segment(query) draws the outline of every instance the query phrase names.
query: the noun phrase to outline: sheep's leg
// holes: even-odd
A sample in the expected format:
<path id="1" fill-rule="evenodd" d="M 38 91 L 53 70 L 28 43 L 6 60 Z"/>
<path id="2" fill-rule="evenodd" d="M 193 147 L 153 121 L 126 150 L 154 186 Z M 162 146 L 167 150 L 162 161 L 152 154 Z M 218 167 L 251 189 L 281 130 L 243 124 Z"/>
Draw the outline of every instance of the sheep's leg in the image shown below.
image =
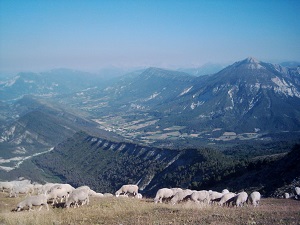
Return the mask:
<path id="1" fill-rule="evenodd" d="M 44 205 L 41 205 L 38 211 L 40 211 L 43 206 Z"/>
<path id="2" fill-rule="evenodd" d="M 46 205 L 47 211 L 49 211 L 49 207 L 47 203 L 44 205 Z"/>

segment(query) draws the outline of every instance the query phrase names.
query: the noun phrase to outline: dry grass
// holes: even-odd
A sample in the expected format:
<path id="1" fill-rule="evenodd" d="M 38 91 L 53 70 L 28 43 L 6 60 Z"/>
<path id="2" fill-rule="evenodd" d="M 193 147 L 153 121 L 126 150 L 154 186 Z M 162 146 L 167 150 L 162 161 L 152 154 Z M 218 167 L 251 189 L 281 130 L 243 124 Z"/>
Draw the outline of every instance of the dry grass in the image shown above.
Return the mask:
<path id="1" fill-rule="evenodd" d="M 90 205 L 79 208 L 72 208 L 68 209 L 62 208 L 51 208 L 48 212 L 44 207 L 40 212 L 36 211 L 28 211 L 14 212 L 10 211 L 25 197 L 15 198 L 7 198 L 6 194 L 0 193 L 0 224 L 28 224 L 45 225 L 49 224 L 54 225 L 77 224 L 124 224 L 122 225 L 133 224 L 181 224 L 254 224 L 300 224 L 300 201 L 285 199 L 263 199 L 260 207 L 255 208 L 250 206 L 246 206 L 242 208 L 230 208 L 215 206 L 203 206 L 194 204 L 190 202 L 176 205 L 162 204 L 155 204 L 149 199 L 144 200 L 121 198 L 91 198 Z"/>

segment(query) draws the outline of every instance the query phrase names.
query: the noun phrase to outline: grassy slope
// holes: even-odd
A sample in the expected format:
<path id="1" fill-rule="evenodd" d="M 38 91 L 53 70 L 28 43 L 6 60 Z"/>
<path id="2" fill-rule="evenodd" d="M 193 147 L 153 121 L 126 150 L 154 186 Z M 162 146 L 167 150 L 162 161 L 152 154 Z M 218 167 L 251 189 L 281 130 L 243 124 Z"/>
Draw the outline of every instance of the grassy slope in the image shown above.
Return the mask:
<path id="1" fill-rule="evenodd" d="M 0 193 L 0 224 L 31 224 L 35 225 L 60 224 L 141 224 L 233 224 L 299 224 L 300 218 L 300 201 L 288 199 L 273 199 L 271 198 L 263 199 L 260 206 L 256 208 L 249 206 L 239 208 L 212 206 L 203 206 L 188 202 L 175 205 L 165 204 L 154 204 L 152 199 L 145 199 L 141 200 L 129 198 L 91 198 L 90 205 L 79 208 L 72 208 L 68 209 L 62 208 L 50 208 L 49 212 L 45 208 L 38 212 L 29 212 L 27 211 L 15 212 L 10 211 L 25 197 L 15 198 L 10 198 L 6 197 L 7 194 Z"/>

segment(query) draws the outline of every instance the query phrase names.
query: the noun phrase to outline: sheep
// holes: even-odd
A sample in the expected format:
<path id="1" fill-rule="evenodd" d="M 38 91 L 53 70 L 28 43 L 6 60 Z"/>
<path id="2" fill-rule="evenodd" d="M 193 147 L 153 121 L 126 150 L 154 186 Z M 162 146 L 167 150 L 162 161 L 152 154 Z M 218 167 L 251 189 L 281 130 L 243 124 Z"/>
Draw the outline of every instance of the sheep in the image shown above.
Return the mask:
<path id="1" fill-rule="evenodd" d="M 261 194 L 259 192 L 255 191 L 251 193 L 248 199 L 249 202 L 255 207 L 259 205 L 261 197 Z"/>
<path id="2" fill-rule="evenodd" d="M 18 197 L 18 194 L 26 194 L 26 198 L 29 194 L 29 196 L 34 192 L 34 188 L 33 185 L 29 184 L 30 185 L 20 186 L 14 186 L 11 191 L 10 193 L 10 197 Z"/>
<path id="3" fill-rule="evenodd" d="M 26 199 L 21 202 L 17 204 L 16 211 L 19 211 L 25 208 L 25 207 L 29 207 L 29 211 L 31 211 L 32 206 L 40 206 L 39 211 L 40 211 L 44 204 L 49 212 L 49 207 L 47 203 L 47 196 L 44 194 L 39 194 L 41 195 L 31 196 L 27 197 Z"/>
<path id="4" fill-rule="evenodd" d="M 158 190 L 154 199 L 155 204 L 156 203 L 158 202 L 162 203 L 163 198 L 164 199 L 168 199 L 174 196 L 174 193 L 172 189 L 167 188 L 163 188 Z"/>
<path id="5" fill-rule="evenodd" d="M 220 201 L 222 197 L 224 194 L 216 191 L 209 190 L 209 196 L 210 202 L 213 202 Z"/>
<path id="6" fill-rule="evenodd" d="M 143 199 L 141 198 L 143 197 L 141 193 L 138 193 L 135 197 L 135 198 L 139 199 Z"/>
<path id="7" fill-rule="evenodd" d="M 210 200 L 210 196 L 209 191 L 203 190 L 200 191 L 196 191 L 192 193 L 190 197 L 191 199 L 192 200 L 197 203 L 204 202 L 206 201 L 208 204 Z"/>
<path id="8" fill-rule="evenodd" d="M 121 194 L 127 195 L 125 194 L 129 193 L 134 195 L 134 196 L 138 194 L 138 186 L 136 185 L 132 185 L 128 184 L 130 185 L 123 185 L 117 192 L 116 190 L 115 196 L 117 197 Z"/>
<path id="9" fill-rule="evenodd" d="M 233 193 L 229 192 L 229 193 L 224 194 L 218 204 L 221 206 L 223 206 L 223 204 L 226 204 L 228 207 L 230 203 L 236 195 L 237 194 Z"/>
<path id="10" fill-rule="evenodd" d="M 284 193 L 284 198 L 286 199 L 290 198 L 290 197 L 289 193 Z"/>
<path id="11" fill-rule="evenodd" d="M 30 184 L 30 181 L 28 180 L 19 180 L 15 181 L 10 181 L 0 182 L 0 191 L 1 189 L 3 193 L 5 189 L 6 190 L 9 192 L 11 192 L 11 190 L 15 187 L 20 187 L 25 186 Z"/>
<path id="12" fill-rule="evenodd" d="M 240 207 L 244 205 L 243 204 L 247 201 L 248 197 L 248 194 L 247 193 L 243 191 L 243 192 L 238 193 L 235 197 L 235 202 L 234 202 L 236 206 L 236 207 Z"/>
<path id="13" fill-rule="evenodd" d="M 73 187 L 69 184 L 56 184 L 54 185 L 50 188 L 48 192 L 50 192 L 55 189 L 64 189 L 69 193 L 71 193 L 75 188 Z M 88 186 L 83 186 L 86 187 Z"/>
<path id="14" fill-rule="evenodd" d="M 181 188 L 171 188 L 172 192 L 173 190 L 174 195 L 178 192 L 183 191 L 183 189 Z"/>
<path id="15" fill-rule="evenodd" d="M 36 191 L 38 194 L 42 194 L 43 185 L 38 183 L 34 183 L 33 185 L 34 191 Z"/>
<path id="16" fill-rule="evenodd" d="M 88 194 L 90 195 L 88 196 L 99 197 L 103 197 L 103 194 L 102 193 L 98 193 L 91 189 L 90 189 Z"/>
<path id="17" fill-rule="evenodd" d="M 92 194 L 91 190 L 92 191 L 89 186 L 79 186 L 81 187 L 77 187 L 77 188 L 73 190 L 82 190 L 86 192 L 90 195 Z"/>
<path id="18" fill-rule="evenodd" d="M 104 197 L 104 194 L 100 193 L 97 193 L 92 196 L 96 197 Z"/>
<path id="19" fill-rule="evenodd" d="M 113 197 L 114 195 L 110 193 L 105 193 L 104 192 L 103 197 Z"/>
<path id="20" fill-rule="evenodd" d="M 193 192 L 192 190 L 188 189 L 180 191 L 179 191 L 171 198 L 171 202 L 173 205 L 183 200 L 187 197 L 191 195 Z M 173 193 L 174 195 L 174 190 Z"/>
<path id="21" fill-rule="evenodd" d="M 47 194 L 48 200 L 53 199 L 52 205 L 56 204 L 54 203 L 58 204 L 57 198 L 58 199 L 59 197 L 62 203 L 63 199 L 63 198 L 67 199 L 67 197 L 69 194 L 68 190 L 64 188 L 61 188 L 57 189 L 55 188 L 53 189 Z"/>
<path id="22" fill-rule="evenodd" d="M 297 200 L 300 196 L 300 187 L 295 187 L 295 193 L 296 193 L 295 197 Z"/>
<path id="23" fill-rule="evenodd" d="M 14 185 L 14 183 L 12 182 L 6 181 L 4 182 L 0 182 L 0 191 L 1 189 L 3 193 L 4 191 L 5 190 L 11 191 L 13 189 Z"/>
<path id="24" fill-rule="evenodd" d="M 77 190 L 75 189 L 70 195 L 65 204 L 65 207 L 68 208 L 69 208 L 71 204 L 74 204 L 74 208 L 79 207 L 79 203 L 80 201 L 82 205 L 86 203 L 88 206 L 89 202 L 89 193 L 84 190 Z"/>
<path id="25" fill-rule="evenodd" d="M 46 185 L 45 183 L 39 191 L 39 194 L 43 194 L 41 193 L 45 194 L 51 191 L 49 190 L 54 186 L 58 184 L 56 183 L 46 183 Z"/>
<path id="26" fill-rule="evenodd" d="M 229 193 L 230 193 L 228 189 L 223 189 L 222 192 L 223 195 Z"/>

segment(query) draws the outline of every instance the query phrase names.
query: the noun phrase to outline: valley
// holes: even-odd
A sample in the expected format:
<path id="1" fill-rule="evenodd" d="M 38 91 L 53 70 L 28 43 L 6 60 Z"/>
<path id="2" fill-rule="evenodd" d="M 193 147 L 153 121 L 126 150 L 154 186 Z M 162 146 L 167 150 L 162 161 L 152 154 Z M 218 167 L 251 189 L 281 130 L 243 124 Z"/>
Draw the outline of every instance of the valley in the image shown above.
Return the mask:
<path id="1" fill-rule="evenodd" d="M 151 195 L 161 186 L 176 186 L 195 189 L 218 188 L 222 182 L 237 191 L 241 189 L 245 179 L 251 181 L 244 187 L 248 190 L 257 189 L 268 196 L 280 195 L 300 182 L 296 162 L 299 158 L 300 106 L 300 67 L 294 68 L 262 62 L 250 57 L 232 64 L 216 73 L 197 77 L 188 73 L 157 68 L 152 67 L 109 80 L 103 80 L 87 73 L 63 69 L 40 73 L 21 73 L 14 77 L 0 82 L 1 105 L 0 112 L 0 179 L 4 180 L 21 176 L 31 178 L 41 182 L 48 181 L 68 182 L 76 186 L 85 183 L 100 191 L 112 191 L 115 187 L 125 183 L 140 183 L 144 194 Z M 279 174 L 287 176 L 276 181 Z"/>

